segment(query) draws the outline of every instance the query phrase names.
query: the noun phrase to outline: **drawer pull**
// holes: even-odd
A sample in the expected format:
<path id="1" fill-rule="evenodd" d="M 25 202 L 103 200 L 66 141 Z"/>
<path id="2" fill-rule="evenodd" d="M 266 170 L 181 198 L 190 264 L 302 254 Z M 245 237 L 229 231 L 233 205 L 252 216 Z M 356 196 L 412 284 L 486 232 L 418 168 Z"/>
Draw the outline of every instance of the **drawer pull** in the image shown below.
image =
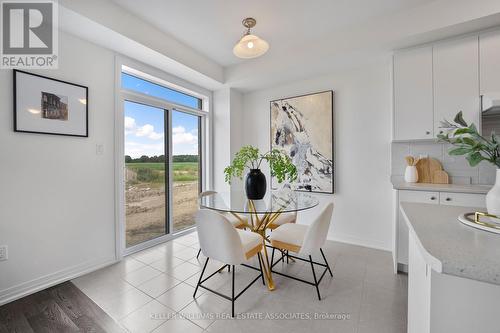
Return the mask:
<path id="1" fill-rule="evenodd" d="M 452 199 L 448 197 L 444 200 L 448 201 L 452 201 Z"/>
<path id="2" fill-rule="evenodd" d="M 426 131 L 426 133 L 425 131 L 426 135 L 430 135 L 430 131 Z"/>
<path id="3" fill-rule="evenodd" d="M 433 196 L 429 199 L 433 200 L 436 200 L 436 197 Z"/>

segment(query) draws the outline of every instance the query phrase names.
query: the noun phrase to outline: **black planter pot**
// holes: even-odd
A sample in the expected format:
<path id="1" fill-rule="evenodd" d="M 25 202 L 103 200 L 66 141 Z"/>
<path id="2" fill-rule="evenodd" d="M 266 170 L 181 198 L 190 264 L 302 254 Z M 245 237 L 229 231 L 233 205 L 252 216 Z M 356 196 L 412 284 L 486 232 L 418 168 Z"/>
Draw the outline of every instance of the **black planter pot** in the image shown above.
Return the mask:
<path id="1" fill-rule="evenodd" d="M 249 173 L 247 174 L 245 184 L 245 188 L 248 199 L 255 200 L 260 200 L 265 196 L 267 184 L 265 175 L 261 171 L 260 169 L 250 169 Z"/>

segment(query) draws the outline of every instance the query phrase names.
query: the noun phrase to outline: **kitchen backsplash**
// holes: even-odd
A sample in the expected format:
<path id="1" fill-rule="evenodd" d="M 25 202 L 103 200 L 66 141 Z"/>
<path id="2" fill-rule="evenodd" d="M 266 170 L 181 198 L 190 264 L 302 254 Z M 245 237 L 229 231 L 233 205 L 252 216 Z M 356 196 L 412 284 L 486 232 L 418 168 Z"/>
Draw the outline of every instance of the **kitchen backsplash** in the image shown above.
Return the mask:
<path id="1" fill-rule="evenodd" d="M 434 158 L 441 162 L 445 171 L 449 174 L 451 183 L 460 184 L 493 184 L 495 181 L 496 168 L 492 165 L 484 161 L 475 167 L 470 167 L 464 156 L 449 156 L 448 152 L 450 148 L 450 144 L 427 142 L 423 143 L 415 142 L 407 142 L 403 143 L 392 143 L 391 152 L 391 173 L 392 179 L 399 181 L 403 180 L 404 171 L 406 167 L 405 156 L 411 155 L 417 157 L 422 155 Z"/>

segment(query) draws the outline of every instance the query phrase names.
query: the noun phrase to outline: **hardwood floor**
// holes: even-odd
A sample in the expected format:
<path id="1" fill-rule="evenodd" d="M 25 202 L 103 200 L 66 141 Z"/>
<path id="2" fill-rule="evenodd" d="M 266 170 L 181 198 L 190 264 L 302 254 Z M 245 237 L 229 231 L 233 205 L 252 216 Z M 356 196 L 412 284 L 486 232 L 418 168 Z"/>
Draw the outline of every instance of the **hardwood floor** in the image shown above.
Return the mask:
<path id="1" fill-rule="evenodd" d="M 0 307 L 0 333 L 9 332 L 37 332 L 94 332 L 98 333 L 103 332 L 125 332 L 120 326 L 89 298 L 70 282 L 65 282 L 10 303 Z"/>

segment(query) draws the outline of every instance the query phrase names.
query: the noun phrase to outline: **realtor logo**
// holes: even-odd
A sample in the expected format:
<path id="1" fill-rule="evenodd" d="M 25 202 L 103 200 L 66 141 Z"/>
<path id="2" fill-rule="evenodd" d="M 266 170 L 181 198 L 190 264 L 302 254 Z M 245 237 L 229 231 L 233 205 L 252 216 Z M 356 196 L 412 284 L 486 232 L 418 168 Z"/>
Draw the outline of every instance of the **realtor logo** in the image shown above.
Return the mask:
<path id="1" fill-rule="evenodd" d="M 34 1 L 26 2 L 2 1 L 1 6 L 2 29 L 1 38 L 1 44 L 2 46 L 0 68 L 34 68 L 53 69 L 57 68 L 57 42 L 58 38 L 57 31 L 57 4 L 53 1 Z"/>

